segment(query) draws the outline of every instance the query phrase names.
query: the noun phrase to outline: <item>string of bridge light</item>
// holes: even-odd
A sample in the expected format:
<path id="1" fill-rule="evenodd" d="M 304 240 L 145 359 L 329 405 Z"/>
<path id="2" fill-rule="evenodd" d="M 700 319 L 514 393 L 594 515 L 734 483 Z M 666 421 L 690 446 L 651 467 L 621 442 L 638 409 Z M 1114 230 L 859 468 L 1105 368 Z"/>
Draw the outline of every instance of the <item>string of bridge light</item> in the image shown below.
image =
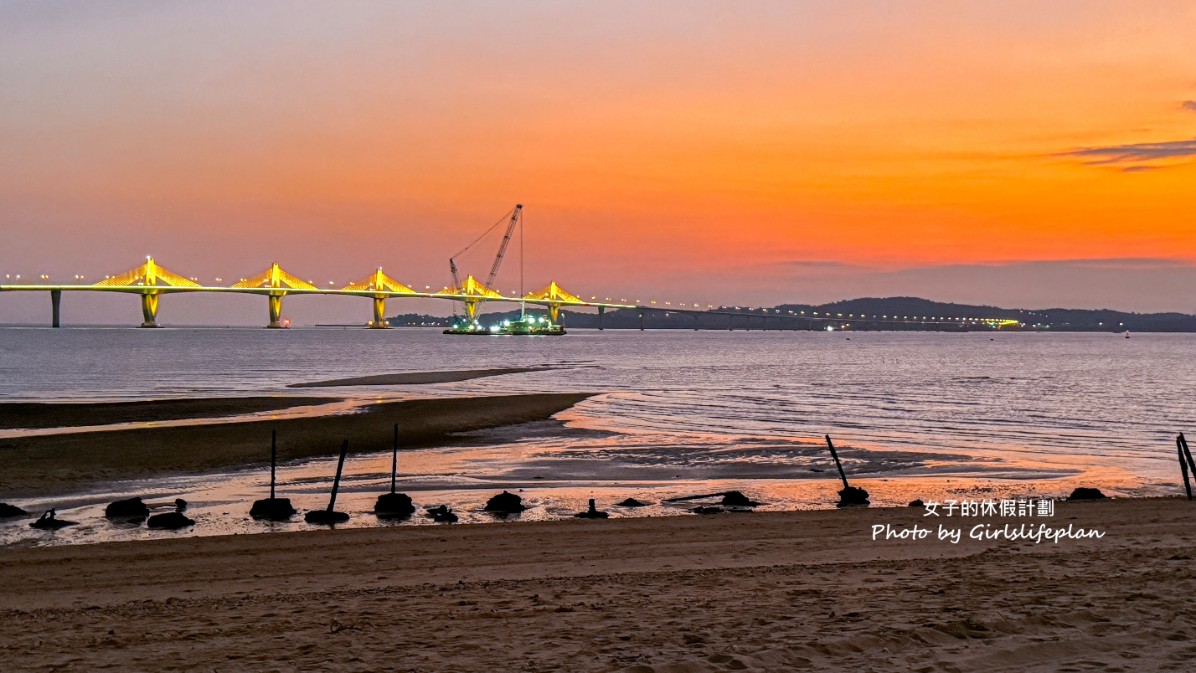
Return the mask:
<path id="1" fill-rule="evenodd" d="M 670 308 L 682 309 L 692 311 L 739 311 L 747 313 L 758 312 L 765 315 L 782 317 L 807 318 L 826 320 L 852 319 L 859 320 L 889 320 L 988 323 L 1001 322 L 1008 319 L 902 315 L 851 313 L 792 310 L 770 309 L 766 307 L 755 307 L 731 306 L 707 304 L 650 300 L 645 304 L 639 299 L 634 299 L 634 306 L 643 308 L 662 307 L 657 309 L 666 311 Z M 617 301 L 624 305 L 629 305 L 629 300 L 625 297 L 620 298 L 604 297 L 602 301 L 609 304 Z M 22 280 L 22 274 L 5 274 L 5 280 Z M 51 274 L 37 274 L 37 280 L 50 281 Z M 73 274 L 72 279 L 76 281 L 84 281 L 88 278 L 82 274 Z M 520 296 L 518 290 L 511 290 L 508 299 L 516 299 Z M 341 284 L 330 279 L 327 284 L 331 289 Z M 216 283 L 225 283 L 224 277 L 212 277 Z M 594 295 L 589 298 L 593 303 L 599 303 L 599 296 Z M 433 288 L 425 283 L 424 290 L 430 294 Z M 199 277 L 193 276 L 188 279 L 195 282 L 200 282 Z M 409 287 L 418 287 L 416 283 L 405 283 Z M 448 292 L 451 288 L 446 286 L 440 292 Z M 315 280 L 307 280 L 309 284 L 315 286 Z M 105 280 L 112 278 L 112 275 L 104 275 Z M 245 282 L 248 278 L 240 278 L 238 282 Z"/>

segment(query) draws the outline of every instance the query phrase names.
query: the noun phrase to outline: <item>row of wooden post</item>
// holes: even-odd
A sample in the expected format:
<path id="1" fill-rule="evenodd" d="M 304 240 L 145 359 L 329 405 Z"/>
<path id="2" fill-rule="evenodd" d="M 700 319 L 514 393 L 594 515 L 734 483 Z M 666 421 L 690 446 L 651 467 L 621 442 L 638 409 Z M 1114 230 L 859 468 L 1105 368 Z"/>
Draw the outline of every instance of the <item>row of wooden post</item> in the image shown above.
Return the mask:
<path id="1" fill-rule="evenodd" d="M 1194 496 L 1191 480 L 1196 478 L 1196 464 L 1185 437 L 1181 431 L 1176 438 L 1177 452 L 1184 484 L 1188 500 L 1193 500 Z M 845 489 L 840 491 L 841 499 L 839 506 L 850 504 L 868 504 L 868 492 L 850 486 L 830 436 L 826 435 L 825 439 Z M 326 510 L 309 513 L 308 520 L 339 516 L 348 517 L 335 512 L 334 508 L 349 443 L 345 440 L 342 445 L 328 506 Z M 270 501 L 275 500 L 275 468 L 277 456 L 276 442 L 277 434 L 272 430 L 271 458 Z M 394 494 L 396 490 L 398 442 L 398 425 L 395 423 L 390 494 Z"/>

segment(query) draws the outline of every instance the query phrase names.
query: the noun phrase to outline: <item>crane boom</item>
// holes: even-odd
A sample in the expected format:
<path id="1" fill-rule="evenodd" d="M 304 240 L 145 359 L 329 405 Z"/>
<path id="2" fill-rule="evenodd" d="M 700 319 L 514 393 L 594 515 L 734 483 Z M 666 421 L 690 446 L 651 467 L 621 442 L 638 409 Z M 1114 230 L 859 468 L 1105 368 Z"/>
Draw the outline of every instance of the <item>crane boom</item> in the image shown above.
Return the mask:
<path id="1" fill-rule="evenodd" d="M 518 223 L 521 214 L 522 204 L 517 204 L 512 213 L 506 230 L 486 283 L 486 287 L 492 287 L 494 282 L 515 228 Z"/>
<path id="2" fill-rule="evenodd" d="M 458 269 L 453 258 L 450 258 L 450 267 L 453 283 L 454 291 L 461 291 L 461 281 L 460 281 Z"/>
<path id="3" fill-rule="evenodd" d="M 482 235 L 449 259 L 455 294 L 471 295 L 461 299 L 465 307 L 467 319 L 475 326 L 477 311 L 485 297 L 486 292 L 491 290 L 515 229 L 520 222 L 522 205 L 518 203 L 512 212 L 503 238 L 483 290 L 479 294 L 472 284 L 469 288 L 463 287 L 455 260 L 485 238 L 503 222 L 502 217 L 489 228 Z M 474 292 L 481 295 L 474 297 Z"/>

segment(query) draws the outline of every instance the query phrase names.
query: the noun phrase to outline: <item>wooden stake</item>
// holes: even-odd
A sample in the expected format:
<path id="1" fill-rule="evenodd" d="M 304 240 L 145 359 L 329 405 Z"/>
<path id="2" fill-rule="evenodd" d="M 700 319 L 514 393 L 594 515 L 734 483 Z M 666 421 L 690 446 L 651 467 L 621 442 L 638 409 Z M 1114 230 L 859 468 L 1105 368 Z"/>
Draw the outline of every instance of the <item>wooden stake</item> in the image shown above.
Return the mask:
<path id="1" fill-rule="evenodd" d="M 1188 467 L 1186 463 L 1182 445 L 1179 439 L 1177 438 L 1176 442 L 1179 461 L 1181 468 L 1182 478 L 1186 491 L 1188 500 L 1192 500 L 1193 496 L 1192 489 L 1189 480 L 1189 476 Z"/>
<path id="2" fill-rule="evenodd" d="M 343 466 L 347 454 L 348 446 L 348 440 L 343 440 L 342 449 L 339 457 L 338 464 L 330 499 L 327 509 L 328 512 L 333 512 L 336 499 L 342 474 Z"/>
<path id="3" fill-rule="evenodd" d="M 390 493 L 393 494 L 396 492 L 397 460 L 399 429 L 397 422 L 394 426 L 392 468 L 392 476 Z"/>
<path id="4" fill-rule="evenodd" d="M 277 454 L 276 443 L 277 432 L 275 428 L 272 430 L 271 451 L 271 467 L 270 490 L 270 499 L 274 501 L 275 495 L 276 471 L 276 452 Z"/>
<path id="5" fill-rule="evenodd" d="M 846 477 L 829 434 L 824 436 L 825 438 L 843 483 L 845 489 L 850 488 Z"/>
<path id="6" fill-rule="evenodd" d="M 1189 469 L 1193 479 L 1196 479 L 1196 462 L 1194 462 L 1193 457 L 1185 437 L 1182 432 L 1178 434 L 1178 439 L 1182 446 L 1183 454 L 1184 452 Z"/>

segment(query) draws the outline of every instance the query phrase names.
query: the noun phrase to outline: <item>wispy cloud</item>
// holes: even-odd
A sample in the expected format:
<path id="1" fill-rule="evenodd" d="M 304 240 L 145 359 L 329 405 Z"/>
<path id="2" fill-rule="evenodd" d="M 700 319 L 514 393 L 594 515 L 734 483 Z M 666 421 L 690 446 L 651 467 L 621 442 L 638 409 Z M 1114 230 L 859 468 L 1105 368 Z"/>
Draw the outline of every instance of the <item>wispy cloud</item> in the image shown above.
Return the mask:
<path id="1" fill-rule="evenodd" d="M 1009 260 L 970 264 L 948 265 L 952 268 L 961 269 L 1000 268 L 1011 269 L 1054 269 L 1058 270 L 1075 269 L 1132 270 L 1142 271 L 1176 269 L 1196 270 L 1196 264 L 1184 260 L 1165 258 L 1138 257 L 1108 258 L 1055 259 L 1039 260 Z"/>
<path id="2" fill-rule="evenodd" d="M 922 265 L 894 268 L 881 266 L 863 265 L 835 261 L 793 260 L 781 262 L 779 266 L 802 272 L 816 274 L 836 274 L 846 272 L 861 274 L 897 274 L 935 270 L 970 271 L 1005 269 L 1027 269 L 1031 268 L 1054 269 L 1156 270 L 1185 269 L 1196 271 L 1196 263 L 1178 259 L 1143 257 L 1125 257 L 1119 258 L 1057 259 L 1037 260 L 997 260 L 985 262 Z"/>
<path id="3" fill-rule="evenodd" d="M 1196 268 L 1192 263 L 1182 260 L 1162 258 L 1099 258 L 1064 260 L 1050 260 L 1013 263 L 1027 266 L 1031 265 L 1099 269 L 1146 270 L 1177 269 L 1191 269 Z"/>
<path id="4" fill-rule="evenodd" d="M 820 269 L 833 269 L 850 268 L 854 266 L 840 261 L 822 260 L 790 260 L 782 263 L 785 265 L 799 268 Z"/>
<path id="5" fill-rule="evenodd" d="M 1191 157 L 1196 156 L 1196 138 L 1184 140 L 1150 143 L 1139 143 L 1097 147 L 1085 147 L 1063 152 L 1060 156 L 1081 158 L 1089 165 L 1118 167 L 1127 172 L 1134 172 L 1163 167 L 1167 164 L 1150 163 Z"/>
<path id="6" fill-rule="evenodd" d="M 1186 100 L 1181 103 L 1181 108 L 1188 111 L 1196 112 L 1196 100 Z"/>

